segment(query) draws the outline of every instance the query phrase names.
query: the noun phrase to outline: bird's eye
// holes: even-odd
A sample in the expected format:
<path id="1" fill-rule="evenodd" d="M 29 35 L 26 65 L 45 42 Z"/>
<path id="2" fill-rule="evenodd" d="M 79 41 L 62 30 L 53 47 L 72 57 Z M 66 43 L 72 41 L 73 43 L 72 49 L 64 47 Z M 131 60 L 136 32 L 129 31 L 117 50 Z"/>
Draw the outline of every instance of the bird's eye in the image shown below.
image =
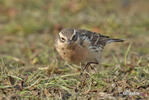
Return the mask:
<path id="1" fill-rule="evenodd" d="M 76 35 L 75 34 L 72 38 L 73 41 L 76 41 L 78 36 Z"/>
<path id="2" fill-rule="evenodd" d="M 60 38 L 62 42 L 66 41 L 64 40 L 66 39 L 62 37 Z"/>

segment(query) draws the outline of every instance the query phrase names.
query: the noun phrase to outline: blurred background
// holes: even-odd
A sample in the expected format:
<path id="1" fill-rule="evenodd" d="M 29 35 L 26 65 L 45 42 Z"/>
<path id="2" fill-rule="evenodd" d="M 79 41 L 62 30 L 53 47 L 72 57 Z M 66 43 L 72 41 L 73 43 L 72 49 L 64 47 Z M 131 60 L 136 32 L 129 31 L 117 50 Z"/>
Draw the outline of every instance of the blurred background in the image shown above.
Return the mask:
<path id="1" fill-rule="evenodd" d="M 118 96 L 117 87 L 112 91 L 111 87 L 109 89 L 109 84 L 112 85 L 114 80 L 118 80 L 119 83 L 122 83 L 121 79 L 125 77 L 124 81 L 132 80 L 133 82 L 126 85 L 122 84 L 124 87 L 124 89 L 128 89 L 128 87 L 137 91 L 140 91 L 140 89 L 136 89 L 136 86 L 145 86 L 144 84 L 148 84 L 148 72 L 147 68 L 149 67 L 149 0 L 0 0 L 0 84 L 0 89 L 4 85 L 10 85 L 9 79 L 8 75 L 14 75 L 13 79 L 21 79 L 25 80 L 26 76 L 30 77 L 27 82 L 27 86 L 32 85 L 34 81 L 38 80 L 38 77 L 42 77 L 43 81 L 39 81 L 37 85 L 35 85 L 35 89 L 38 89 L 40 86 L 43 90 L 49 89 L 48 84 L 52 81 L 42 72 L 39 73 L 37 69 L 39 67 L 47 67 L 52 68 L 63 67 L 67 69 L 66 64 L 58 55 L 55 50 L 54 46 L 55 42 L 55 35 L 58 34 L 61 29 L 66 28 L 78 28 L 85 29 L 96 32 L 116 38 L 126 39 L 125 43 L 114 43 L 109 45 L 105 47 L 103 54 L 103 68 L 105 69 L 99 78 L 94 78 L 99 85 L 98 88 L 100 87 L 102 91 L 111 91 L 110 93 L 117 93 Z M 75 86 L 73 85 L 80 81 L 77 78 L 77 82 L 70 79 L 70 84 L 65 78 L 64 80 L 54 81 L 56 85 L 61 86 L 66 90 L 70 87 Z M 49 75 L 58 74 L 64 75 L 66 70 L 59 71 L 58 69 L 54 70 L 49 69 L 48 72 Z M 111 75 L 111 71 L 115 71 L 116 66 L 120 66 L 117 72 L 119 77 L 110 77 L 116 73 Z M 22 92 L 21 96 L 29 96 L 21 90 Z M 107 78 L 113 81 L 104 81 L 105 77 L 109 77 Z M 146 90 L 146 86 L 145 88 L 141 90 L 149 94 Z M 134 75 L 135 75 L 137 81 L 133 81 Z M 34 75 L 39 76 L 31 80 Z M 28 90 L 31 91 L 37 92 L 39 91 L 33 90 Z M 105 70 L 110 67 L 110 70 Z M 19 82 L 14 84 L 20 84 Z M 130 70 L 125 70 L 128 68 Z M 123 69 L 123 71 L 118 71 Z M 129 85 L 134 84 L 133 86 Z M 73 70 L 69 70 L 68 72 Z M 50 81 L 46 81 L 49 79 Z M 121 88 L 121 84 L 119 85 Z"/>
<path id="2" fill-rule="evenodd" d="M 47 33 L 52 34 L 56 33 L 61 29 L 66 27 L 83 28 L 101 32 L 107 34 L 120 34 L 124 36 L 126 36 L 126 34 L 135 35 L 147 33 L 149 21 L 148 18 L 148 13 L 149 9 L 148 5 L 149 1 L 147 0 L 91 0 L 93 1 L 87 0 L 60 0 L 62 1 L 56 0 L 5 0 L 1 0 L 0 3 L 0 34 L 26 35 L 33 34 L 42 33 L 40 34 Z"/>

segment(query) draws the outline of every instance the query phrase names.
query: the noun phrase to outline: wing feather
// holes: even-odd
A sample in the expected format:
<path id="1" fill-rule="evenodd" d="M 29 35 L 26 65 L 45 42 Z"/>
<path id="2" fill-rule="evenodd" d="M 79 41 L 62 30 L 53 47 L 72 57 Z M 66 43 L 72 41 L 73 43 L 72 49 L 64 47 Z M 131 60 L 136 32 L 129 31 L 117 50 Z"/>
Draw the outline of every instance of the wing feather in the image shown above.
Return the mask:
<path id="1" fill-rule="evenodd" d="M 83 44 L 85 42 L 86 44 L 87 42 L 90 48 L 95 50 L 96 51 L 101 51 L 104 47 L 106 44 L 113 42 L 123 42 L 123 40 L 119 39 L 113 39 L 108 36 L 103 35 L 99 33 L 88 31 L 89 30 L 78 29 L 77 32 L 81 34 L 80 35 L 81 43 L 79 44 Z"/>

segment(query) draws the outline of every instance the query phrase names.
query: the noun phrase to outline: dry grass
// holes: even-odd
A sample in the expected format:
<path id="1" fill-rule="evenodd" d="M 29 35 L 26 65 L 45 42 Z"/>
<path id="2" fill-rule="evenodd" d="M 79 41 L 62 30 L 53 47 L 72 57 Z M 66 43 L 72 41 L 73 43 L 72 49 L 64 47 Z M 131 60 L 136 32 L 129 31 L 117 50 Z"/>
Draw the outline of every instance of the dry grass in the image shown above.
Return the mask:
<path id="1" fill-rule="evenodd" d="M 69 1 L 65 0 L 58 1 L 58 0 L 45 1 L 41 0 L 33 1 L 35 0 L 2 0 L 0 3 L 0 71 L 0 99 L 27 99 L 64 100 L 88 100 L 111 99 L 113 100 L 118 99 L 149 99 L 149 49 L 148 51 L 149 45 L 148 33 L 149 27 L 148 0 L 143 0 L 139 1 L 135 0 L 91 0 L 93 1 L 86 0 L 82 1 L 74 0 Z M 92 74 L 80 77 L 79 72 L 79 66 L 71 65 L 63 61 L 57 54 L 53 45 L 54 43 L 54 37 L 61 29 L 66 27 L 83 28 L 98 32 L 100 32 L 113 37 L 117 37 L 126 39 L 125 43 L 111 44 L 106 47 L 102 56 L 103 60 L 100 73 Z"/>

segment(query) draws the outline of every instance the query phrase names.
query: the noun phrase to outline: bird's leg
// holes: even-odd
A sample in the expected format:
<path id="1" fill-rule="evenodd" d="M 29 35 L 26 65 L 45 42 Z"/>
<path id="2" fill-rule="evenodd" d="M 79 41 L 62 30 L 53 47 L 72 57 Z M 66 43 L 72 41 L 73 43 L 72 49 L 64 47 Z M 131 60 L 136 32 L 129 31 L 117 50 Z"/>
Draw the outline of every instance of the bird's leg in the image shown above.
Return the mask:
<path id="1" fill-rule="evenodd" d="M 89 66 L 87 64 L 82 66 L 81 67 L 80 76 L 82 76 L 86 66 Z"/>
<path id="2" fill-rule="evenodd" d="M 93 66 L 94 65 L 90 65 L 91 70 L 93 70 L 96 74 L 96 70 L 95 65 Z"/>
<path id="3" fill-rule="evenodd" d="M 81 75 L 82 75 L 84 71 L 84 70 L 88 69 L 88 67 L 92 64 L 100 64 L 97 62 L 88 62 L 84 67 L 83 69 L 83 66 L 80 74 Z"/>
<path id="4" fill-rule="evenodd" d="M 89 66 L 93 67 L 90 65 L 93 64 L 98 64 L 98 62 L 88 62 L 84 68 L 83 71 L 87 69 L 88 69 Z"/>

